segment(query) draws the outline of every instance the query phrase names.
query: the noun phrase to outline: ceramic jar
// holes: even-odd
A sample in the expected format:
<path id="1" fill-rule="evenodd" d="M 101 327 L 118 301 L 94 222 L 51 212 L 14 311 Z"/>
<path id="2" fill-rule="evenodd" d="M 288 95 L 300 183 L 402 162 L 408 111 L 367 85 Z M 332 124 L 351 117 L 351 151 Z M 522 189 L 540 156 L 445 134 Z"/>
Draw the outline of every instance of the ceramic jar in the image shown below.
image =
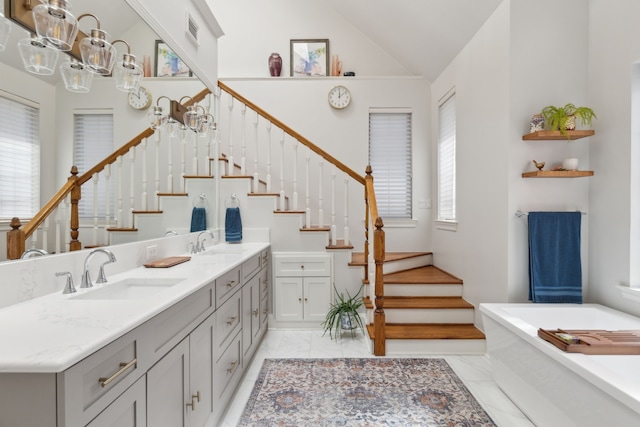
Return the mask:
<path id="1" fill-rule="evenodd" d="M 282 60 L 281 56 L 277 53 L 273 53 L 269 56 L 268 60 L 268 64 L 269 70 L 271 76 L 276 77 L 280 76 L 282 68 Z"/>

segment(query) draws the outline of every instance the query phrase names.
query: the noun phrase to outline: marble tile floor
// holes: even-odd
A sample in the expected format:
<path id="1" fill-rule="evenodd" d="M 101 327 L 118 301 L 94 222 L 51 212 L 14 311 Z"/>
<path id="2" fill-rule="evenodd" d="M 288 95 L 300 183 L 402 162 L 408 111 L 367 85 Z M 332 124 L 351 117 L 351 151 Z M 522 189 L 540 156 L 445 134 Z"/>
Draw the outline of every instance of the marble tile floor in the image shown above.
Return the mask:
<path id="1" fill-rule="evenodd" d="M 243 412 L 265 358 L 312 358 L 373 357 L 369 352 L 364 338 L 361 333 L 354 337 L 345 334 L 340 341 L 331 341 L 328 335 L 323 336 L 322 331 L 293 331 L 269 330 L 257 350 L 235 395 L 232 399 L 219 427 L 235 427 Z M 424 357 L 443 357 L 450 365 L 470 391 L 499 427 L 534 427 L 534 425 L 509 399 L 499 388 L 493 380 L 491 373 L 490 360 L 487 355 L 450 355 L 438 356 L 430 355 Z M 415 355 L 408 355 L 405 357 L 420 357 Z"/>

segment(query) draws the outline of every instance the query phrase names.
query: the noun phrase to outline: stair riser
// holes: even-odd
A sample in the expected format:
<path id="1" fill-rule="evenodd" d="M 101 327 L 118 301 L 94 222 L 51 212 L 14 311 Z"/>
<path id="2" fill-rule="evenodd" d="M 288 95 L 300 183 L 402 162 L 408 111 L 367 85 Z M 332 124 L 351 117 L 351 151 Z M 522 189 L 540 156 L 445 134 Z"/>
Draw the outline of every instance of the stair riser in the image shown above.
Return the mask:
<path id="1" fill-rule="evenodd" d="M 383 266 L 383 270 L 385 274 L 416 268 L 429 265 L 432 265 L 432 254 L 420 255 L 422 256 L 413 257 L 405 259 L 390 261 L 386 261 Z"/>
<path id="2" fill-rule="evenodd" d="M 385 308 L 386 323 L 416 323 L 420 324 L 435 323 L 452 323 L 459 324 L 474 323 L 474 309 L 395 309 Z M 371 312 L 370 321 L 374 318 Z M 367 311 L 373 312 L 372 309 Z"/>
<path id="3" fill-rule="evenodd" d="M 444 296 L 461 297 L 463 288 L 462 285 L 423 284 L 389 284 L 385 283 L 384 292 L 386 296 L 436 296 Z"/>
<path id="4" fill-rule="evenodd" d="M 470 339 L 466 340 L 453 339 L 439 340 L 398 340 L 388 339 L 386 342 L 386 356 L 403 355 L 411 355 L 409 354 L 423 355 L 427 354 L 432 355 L 457 354 L 486 354 L 486 340 L 474 340 Z M 373 340 L 371 340 L 371 351 L 373 347 Z"/>

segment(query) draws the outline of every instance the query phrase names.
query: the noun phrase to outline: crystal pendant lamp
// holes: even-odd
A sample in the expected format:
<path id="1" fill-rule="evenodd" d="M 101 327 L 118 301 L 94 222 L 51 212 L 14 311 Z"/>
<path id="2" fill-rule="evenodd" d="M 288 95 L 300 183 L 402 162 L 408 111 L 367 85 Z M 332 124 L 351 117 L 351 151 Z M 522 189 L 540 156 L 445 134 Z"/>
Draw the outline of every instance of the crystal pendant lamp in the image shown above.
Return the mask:
<path id="1" fill-rule="evenodd" d="M 130 46 L 125 40 L 115 40 L 112 45 L 114 45 L 118 42 L 124 43 L 127 47 L 127 53 L 122 55 L 122 59 L 117 61 L 113 69 L 113 75 L 115 79 L 117 89 L 126 92 L 138 92 L 141 81 L 144 73 L 141 67 L 137 64 L 135 56 L 130 53 Z"/>
<path id="2" fill-rule="evenodd" d="M 66 0 L 46 0 L 41 4 L 35 6 L 32 11 L 35 24 L 36 32 L 41 39 L 48 45 L 62 51 L 67 51 L 71 50 L 78 32 L 78 21 L 70 12 L 70 6 Z"/>
<path id="3" fill-rule="evenodd" d="M 90 91 L 91 86 L 94 74 L 88 71 L 83 65 L 83 64 L 74 59 L 71 59 L 60 66 L 60 70 L 66 89 L 72 92 L 81 93 L 86 93 Z"/>
<path id="4" fill-rule="evenodd" d="M 91 72 L 105 76 L 111 74 L 116 57 L 116 51 L 110 42 L 110 36 L 104 31 L 100 29 L 100 23 L 97 17 L 91 14 L 83 14 L 77 19 L 79 20 L 87 16 L 93 17 L 97 22 L 97 28 L 91 30 L 88 37 L 83 38 L 79 44 L 83 63 L 87 69 Z"/>
<path id="5" fill-rule="evenodd" d="M 43 41 L 43 40 L 34 35 L 32 37 L 23 39 L 18 42 L 18 47 L 25 69 L 33 74 L 44 75 L 51 75 L 54 73 L 59 54 L 58 50 L 48 48 Z"/>
<path id="6" fill-rule="evenodd" d="M 0 52 L 4 51 L 7 45 L 11 30 L 11 25 L 10 21 L 6 19 L 0 14 Z"/>

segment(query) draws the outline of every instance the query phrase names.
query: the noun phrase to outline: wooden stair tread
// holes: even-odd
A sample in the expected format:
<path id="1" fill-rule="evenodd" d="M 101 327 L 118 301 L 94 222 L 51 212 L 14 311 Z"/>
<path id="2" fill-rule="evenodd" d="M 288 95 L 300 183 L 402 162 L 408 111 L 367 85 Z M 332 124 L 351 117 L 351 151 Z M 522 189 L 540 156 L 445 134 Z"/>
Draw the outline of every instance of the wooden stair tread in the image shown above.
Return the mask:
<path id="1" fill-rule="evenodd" d="M 458 285 L 463 284 L 462 279 L 456 277 L 437 267 L 430 265 L 392 273 L 384 274 L 383 279 L 385 285 L 400 284 L 451 284 Z"/>
<path id="2" fill-rule="evenodd" d="M 336 244 L 334 245 L 330 244 L 326 246 L 326 249 L 330 250 L 341 249 L 353 249 L 353 245 L 349 243 L 345 243 L 344 239 L 336 239 Z"/>
<path id="3" fill-rule="evenodd" d="M 305 211 L 299 210 L 274 210 L 273 212 L 276 214 L 305 214 Z"/>
<path id="4" fill-rule="evenodd" d="M 186 178 L 193 179 L 209 179 L 213 178 L 213 175 L 184 175 L 183 178 L 188 179 Z"/>
<path id="5" fill-rule="evenodd" d="M 248 179 L 253 179 L 253 176 L 249 175 L 224 175 L 220 177 L 223 179 L 241 179 L 243 178 Z"/>
<path id="6" fill-rule="evenodd" d="M 139 230 L 136 228 L 107 228 L 107 231 L 124 232 L 136 232 Z"/>
<path id="7" fill-rule="evenodd" d="M 301 227 L 299 230 L 302 232 L 327 232 L 331 230 L 330 227 L 322 227 L 316 226 L 312 226 L 308 228 L 306 227 Z"/>
<path id="8" fill-rule="evenodd" d="M 248 193 L 248 196 L 252 197 L 269 196 L 273 196 L 278 197 L 281 195 L 278 193 L 255 193 L 251 192 L 253 193 Z"/>
<path id="9" fill-rule="evenodd" d="M 387 339 L 448 339 L 476 339 L 478 340 L 485 339 L 484 333 L 478 329 L 472 324 L 387 324 L 385 328 L 385 333 Z M 372 324 L 366 326 L 371 339 L 375 338 L 374 328 Z"/>
<path id="10" fill-rule="evenodd" d="M 166 196 L 173 197 L 188 196 L 188 193 L 157 193 L 157 196 Z"/>
<path id="11" fill-rule="evenodd" d="M 144 210 L 146 211 L 140 210 L 133 210 L 132 213 L 135 214 L 161 214 L 164 212 L 161 210 Z"/>
<path id="12" fill-rule="evenodd" d="M 390 262 L 405 259 L 422 256 L 428 255 L 432 255 L 432 252 L 386 252 L 384 262 Z M 353 252 L 351 262 L 348 264 L 351 266 L 365 266 L 364 253 L 362 252 Z"/>
<path id="13" fill-rule="evenodd" d="M 474 306 L 460 297 L 426 297 L 404 296 L 385 296 L 383 305 L 385 310 L 390 309 L 474 309 Z M 373 305 L 369 297 L 363 298 L 366 308 L 371 309 Z"/>

